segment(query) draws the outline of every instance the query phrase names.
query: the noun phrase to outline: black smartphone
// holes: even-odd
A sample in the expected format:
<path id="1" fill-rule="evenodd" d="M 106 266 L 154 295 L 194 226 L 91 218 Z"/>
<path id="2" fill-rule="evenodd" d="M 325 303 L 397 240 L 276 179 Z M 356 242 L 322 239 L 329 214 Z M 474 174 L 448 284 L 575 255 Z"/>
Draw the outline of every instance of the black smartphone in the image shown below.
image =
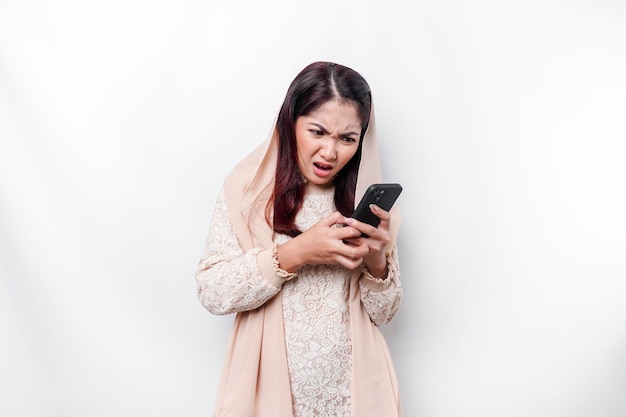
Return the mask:
<path id="1" fill-rule="evenodd" d="M 360 221 L 371 225 L 375 227 L 379 226 L 380 220 L 376 215 L 371 212 L 370 204 L 374 204 L 386 211 L 390 210 L 402 191 L 401 185 L 397 183 L 377 183 L 369 186 L 355 210 L 352 217 Z M 367 235 L 363 235 L 363 237 L 368 237 Z"/>

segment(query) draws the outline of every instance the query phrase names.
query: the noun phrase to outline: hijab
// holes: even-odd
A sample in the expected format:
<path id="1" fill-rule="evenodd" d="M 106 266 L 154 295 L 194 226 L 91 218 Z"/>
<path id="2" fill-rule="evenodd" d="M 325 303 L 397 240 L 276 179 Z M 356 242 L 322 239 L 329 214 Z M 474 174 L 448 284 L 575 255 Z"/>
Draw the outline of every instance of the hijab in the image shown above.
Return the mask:
<path id="1" fill-rule="evenodd" d="M 256 310 L 237 313 L 229 341 L 219 387 L 215 413 L 215 417 L 293 417 L 292 401 L 285 343 L 282 308 L 281 292 Z M 400 417 L 402 413 L 395 371 L 387 345 L 379 330 L 371 321 L 361 303 L 359 286 L 360 268 L 352 272 L 349 288 L 349 303 L 352 343 L 351 415 L 355 417 Z M 275 119 L 267 139 L 237 164 L 224 181 L 224 192 L 226 204 L 235 233 L 244 252 L 258 247 L 269 251 L 273 246 L 273 230 L 265 218 L 265 208 L 273 191 L 278 151 L 278 133 Z M 354 201 L 359 201 L 368 186 L 382 181 L 373 107 L 362 145 L 362 152 Z M 390 249 L 395 246 L 400 220 L 399 210 L 394 206 L 392 213 Z"/>

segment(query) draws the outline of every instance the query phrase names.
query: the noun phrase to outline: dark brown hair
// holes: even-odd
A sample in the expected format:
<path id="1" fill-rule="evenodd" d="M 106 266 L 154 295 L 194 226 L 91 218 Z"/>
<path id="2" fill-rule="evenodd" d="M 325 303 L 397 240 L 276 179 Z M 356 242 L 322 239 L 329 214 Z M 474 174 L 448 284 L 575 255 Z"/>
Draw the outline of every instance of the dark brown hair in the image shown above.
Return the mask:
<path id="1" fill-rule="evenodd" d="M 302 205 L 305 192 L 305 185 L 298 167 L 297 148 L 295 130 L 295 125 L 298 118 L 309 114 L 327 102 L 334 99 L 352 103 L 361 122 L 361 133 L 357 152 L 340 172 L 334 180 L 335 189 L 334 200 L 336 209 L 345 216 L 350 216 L 354 209 L 354 199 L 363 138 L 369 123 L 371 108 L 371 92 L 368 84 L 360 74 L 350 68 L 331 62 L 314 62 L 303 69 L 294 79 L 290 85 L 277 119 L 278 140 L 278 154 L 274 190 L 272 197 L 274 214 L 273 221 L 274 231 L 294 237 L 302 233 L 295 224 L 295 218 Z"/>

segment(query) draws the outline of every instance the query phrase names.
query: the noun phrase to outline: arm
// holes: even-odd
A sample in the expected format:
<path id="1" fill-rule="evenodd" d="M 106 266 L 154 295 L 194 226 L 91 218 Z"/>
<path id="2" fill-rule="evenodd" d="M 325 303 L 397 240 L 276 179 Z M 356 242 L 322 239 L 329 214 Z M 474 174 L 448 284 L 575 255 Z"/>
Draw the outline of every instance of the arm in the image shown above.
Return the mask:
<path id="1" fill-rule="evenodd" d="M 395 246 L 387 257 L 387 273 L 386 278 L 382 279 L 373 277 L 365 267 L 359 281 L 361 296 L 361 302 L 376 326 L 380 326 L 389 322 L 395 317 L 401 303 L 403 291 L 401 286 L 397 250 Z"/>
<path id="2" fill-rule="evenodd" d="M 215 207 L 208 237 L 206 243 L 204 252 L 199 262 L 195 276 L 197 284 L 199 302 L 211 313 L 220 315 L 243 311 L 252 310 L 262 305 L 278 293 L 282 284 L 286 279 L 277 275 L 273 268 L 272 261 L 271 249 L 265 250 L 254 248 L 245 253 L 240 246 L 235 233 L 231 224 L 224 198 L 224 192 L 221 190 Z"/>
<path id="3" fill-rule="evenodd" d="M 380 326 L 390 321 L 396 314 L 401 303 L 402 295 L 397 249 L 395 245 L 390 248 L 390 227 L 391 217 L 390 213 L 375 205 L 371 205 L 370 209 L 380 220 L 378 228 L 351 218 L 347 219 L 347 224 L 356 228 L 362 233 L 370 237 L 366 238 L 362 237 L 348 240 L 354 244 L 366 243 L 369 252 L 363 258 L 363 271 L 359 280 L 361 295 L 361 302 L 375 325 Z"/>

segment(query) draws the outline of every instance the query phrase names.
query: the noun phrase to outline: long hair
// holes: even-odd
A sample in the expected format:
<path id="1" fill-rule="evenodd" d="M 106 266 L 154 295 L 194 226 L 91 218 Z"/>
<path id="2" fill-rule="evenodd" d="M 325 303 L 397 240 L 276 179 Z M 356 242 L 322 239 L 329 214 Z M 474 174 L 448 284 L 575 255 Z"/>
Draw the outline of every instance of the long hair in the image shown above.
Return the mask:
<path id="1" fill-rule="evenodd" d="M 303 69 L 294 79 L 288 89 L 277 119 L 278 143 L 278 154 L 274 190 L 270 203 L 273 203 L 273 222 L 268 218 L 268 223 L 273 224 L 274 231 L 294 237 L 302 233 L 295 224 L 295 218 L 302 205 L 305 192 L 305 185 L 298 167 L 297 145 L 294 125 L 299 117 L 308 115 L 330 100 L 337 99 L 354 104 L 361 123 L 361 132 L 357 152 L 338 174 L 334 181 L 334 201 L 336 209 L 345 216 L 350 216 L 354 209 L 355 191 L 362 148 L 362 141 L 370 120 L 371 104 L 371 93 L 369 85 L 361 75 L 350 68 L 331 62 L 314 62 Z M 269 217 L 269 205 L 265 216 Z"/>

